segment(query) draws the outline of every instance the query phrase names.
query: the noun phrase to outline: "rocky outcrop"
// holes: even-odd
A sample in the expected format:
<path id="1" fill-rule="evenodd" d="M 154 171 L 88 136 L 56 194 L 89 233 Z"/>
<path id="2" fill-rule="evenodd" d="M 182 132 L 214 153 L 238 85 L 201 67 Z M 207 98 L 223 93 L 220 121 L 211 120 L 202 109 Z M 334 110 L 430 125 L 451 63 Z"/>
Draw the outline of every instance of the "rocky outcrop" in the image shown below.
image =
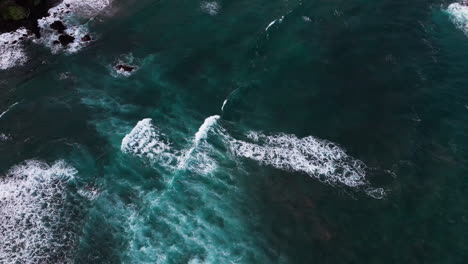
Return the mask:
<path id="1" fill-rule="evenodd" d="M 135 67 L 133 66 L 123 64 L 119 64 L 115 66 L 115 68 L 116 70 L 125 72 L 129 72 L 129 73 L 135 70 Z"/>
<path id="2" fill-rule="evenodd" d="M 51 28 L 59 32 L 59 33 L 63 33 L 66 28 L 66 26 L 60 21 L 58 20 L 54 22 L 50 25 L 50 29 Z"/>
<path id="3" fill-rule="evenodd" d="M 71 43 L 75 40 L 75 38 L 67 34 L 62 34 L 61 36 L 60 34 L 58 41 L 59 39 L 60 44 L 62 44 L 62 46 L 66 46 Z"/>

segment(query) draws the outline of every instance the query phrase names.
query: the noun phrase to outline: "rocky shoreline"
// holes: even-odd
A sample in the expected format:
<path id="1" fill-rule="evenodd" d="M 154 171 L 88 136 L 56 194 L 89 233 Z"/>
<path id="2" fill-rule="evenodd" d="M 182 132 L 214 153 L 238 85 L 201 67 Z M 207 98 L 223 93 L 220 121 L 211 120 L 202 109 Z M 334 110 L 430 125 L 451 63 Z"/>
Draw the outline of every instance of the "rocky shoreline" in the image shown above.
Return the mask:
<path id="1" fill-rule="evenodd" d="M 62 1 L 58 0 L 0 0 L 0 33 L 11 32 L 23 27 L 35 34 L 38 39 L 40 36 L 40 29 L 38 25 L 38 20 L 49 15 L 48 10 Z"/>
<path id="2" fill-rule="evenodd" d="M 54 54 L 63 52 L 69 54 L 74 53 L 96 40 L 96 36 L 89 32 L 89 22 L 96 16 L 100 14 L 112 4 L 113 0 L 0 0 L 0 70 L 5 70 L 26 63 L 28 60 L 26 43 L 32 43 L 42 45 L 48 48 Z"/>

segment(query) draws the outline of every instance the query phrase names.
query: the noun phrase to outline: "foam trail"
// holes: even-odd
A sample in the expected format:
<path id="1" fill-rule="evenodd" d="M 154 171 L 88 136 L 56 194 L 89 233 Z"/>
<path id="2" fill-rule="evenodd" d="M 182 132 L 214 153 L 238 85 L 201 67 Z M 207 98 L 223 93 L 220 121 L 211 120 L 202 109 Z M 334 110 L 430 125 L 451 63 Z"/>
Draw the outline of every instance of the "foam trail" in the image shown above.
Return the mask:
<path id="1" fill-rule="evenodd" d="M 62 160 L 49 165 L 45 162 L 34 160 L 30 160 L 9 170 L 5 176 L 0 177 L 0 232 L 1 236 L 0 243 L 0 263 L 51 263 L 55 262 L 66 263 L 71 263 L 69 248 L 73 248 L 75 241 L 76 235 L 64 227 L 71 217 L 63 210 L 66 197 L 66 184 L 77 174 L 77 170 Z"/>
<path id="2" fill-rule="evenodd" d="M 15 106 L 19 103 L 17 102 L 16 102 L 9 107 L 8 107 L 7 111 L 6 109 L 1 115 L 0 113 L 0 118 L 1 118 L 7 113 Z"/>
<path id="3" fill-rule="evenodd" d="M 229 93 L 229 94 L 225 100 L 223 102 L 221 109 L 221 111 L 224 111 L 224 109 L 229 99 L 239 88 L 236 88 L 236 89 Z"/>
<path id="4" fill-rule="evenodd" d="M 315 138 L 311 136 L 300 138 L 294 135 L 283 134 L 267 135 L 257 132 L 251 132 L 247 134 L 248 141 L 238 140 L 225 133 L 221 128 L 216 128 L 216 134 L 223 137 L 223 141 L 227 144 L 233 154 L 237 156 L 254 160 L 263 165 L 269 165 L 282 170 L 304 173 L 323 182 L 333 185 L 340 184 L 363 190 L 369 195 L 379 199 L 385 197 L 385 191 L 381 188 L 371 188 L 366 178 L 367 167 L 363 162 L 348 155 L 342 148 L 331 142 Z M 153 126 L 149 118 L 139 121 L 133 130 L 123 139 L 121 147 L 122 151 L 140 157 L 147 158 L 154 162 L 161 162 L 161 157 L 170 153 L 171 161 L 176 160 L 178 165 L 170 167 L 174 170 L 189 170 L 204 175 L 208 174 L 215 170 L 217 166 L 215 159 L 211 156 L 213 152 L 213 148 L 206 140 L 210 131 L 214 129 L 220 118 L 219 114 L 207 117 L 195 134 L 191 147 L 182 151 L 175 151 L 170 149 L 170 144 L 161 138 L 162 134 Z"/>
<path id="5" fill-rule="evenodd" d="M 228 100 L 229 99 L 225 99 L 223 102 L 221 109 L 221 111 L 224 111 L 224 108 Z"/>
<path id="6" fill-rule="evenodd" d="M 274 24 L 278 22 L 279 23 L 281 23 L 283 21 L 284 17 L 283 15 L 281 18 L 273 20 L 273 21 L 269 23 L 269 24 L 265 29 L 265 31 L 268 31 L 270 27 L 274 25 Z"/>
<path id="7" fill-rule="evenodd" d="M 282 134 L 272 135 L 268 136 L 257 132 L 250 132 L 247 137 L 254 142 L 247 142 L 239 140 L 231 139 L 231 149 L 234 154 L 238 156 L 258 161 L 260 164 L 269 165 L 282 170 L 301 172 L 330 184 L 343 184 L 350 187 L 356 187 L 367 186 L 368 182 L 365 177 L 367 168 L 363 162 L 347 155 L 344 150 L 337 145 L 329 141 L 317 139 L 311 136 L 303 138 L 298 138 L 294 135 Z M 369 190 L 370 193 L 377 195 L 379 192 Z"/>
<path id="8" fill-rule="evenodd" d="M 468 6 L 458 3 L 453 3 L 448 6 L 448 7 L 446 11 L 449 15 L 451 19 L 452 22 L 460 29 L 466 33 L 464 34 L 468 34 Z"/>

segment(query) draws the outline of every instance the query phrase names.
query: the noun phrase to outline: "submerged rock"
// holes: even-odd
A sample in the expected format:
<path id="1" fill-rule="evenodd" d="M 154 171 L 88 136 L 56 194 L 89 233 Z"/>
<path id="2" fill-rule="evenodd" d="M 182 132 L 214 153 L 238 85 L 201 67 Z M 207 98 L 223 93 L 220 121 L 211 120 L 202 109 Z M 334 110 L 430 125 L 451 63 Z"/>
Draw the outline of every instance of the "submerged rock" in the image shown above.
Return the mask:
<path id="1" fill-rule="evenodd" d="M 135 70 L 135 67 L 133 66 L 123 64 L 119 64 L 115 66 L 115 69 L 119 71 L 131 72 Z"/>
<path id="2" fill-rule="evenodd" d="M 60 34 L 58 41 L 59 39 L 59 42 L 63 45 L 61 46 L 66 46 L 71 43 L 75 40 L 75 38 L 67 34 L 62 34 L 61 36 Z"/>
<path id="3" fill-rule="evenodd" d="M 87 34 L 80 39 L 85 42 L 90 41 L 92 40 L 90 36 Z"/>
<path id="4" fill-rule="evenodd" d="M 50 25 L 50 29 L 51 28 L 59 32 L 59 33 L 63 33 L 66 28 L 66 26 L 60 21 L 58 20 L 54 22 Z"/>

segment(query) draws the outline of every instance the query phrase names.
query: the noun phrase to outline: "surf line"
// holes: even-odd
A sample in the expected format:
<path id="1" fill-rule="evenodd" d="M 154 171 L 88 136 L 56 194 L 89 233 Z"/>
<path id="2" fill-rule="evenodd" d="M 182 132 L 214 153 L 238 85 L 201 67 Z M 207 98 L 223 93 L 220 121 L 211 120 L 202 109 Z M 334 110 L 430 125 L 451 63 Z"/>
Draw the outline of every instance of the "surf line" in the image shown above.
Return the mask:
<path id="1" fill-rule="evenodd" d="M 6 110 L 2 113 L 0 114 L 0 118 L 1 118 L 6 114 L 15 106 L 20 103 L 16 102 L 15 103 L 8 107 L 7 110 Z"/>
<path id="2" fill-rule="evenodd" d="M 224 112 L 224 109 L 229 99 L 239 88 L 234 89 L 232 92 L 231 91 L 225 100 L 223 102 L 221 109 L 222 112 Z"/>
<path id="3" fill-rule="evenodd" d="M 274 24 L 278 22 L 278 23 L 282 23 L 282 22 L 284 18 L 284 16 L 281 16 L 281 17 L 270 22 L 269 24 L 265 29 L 265 31 L 268 31 L 270 27 L 274 25 Z"/>

